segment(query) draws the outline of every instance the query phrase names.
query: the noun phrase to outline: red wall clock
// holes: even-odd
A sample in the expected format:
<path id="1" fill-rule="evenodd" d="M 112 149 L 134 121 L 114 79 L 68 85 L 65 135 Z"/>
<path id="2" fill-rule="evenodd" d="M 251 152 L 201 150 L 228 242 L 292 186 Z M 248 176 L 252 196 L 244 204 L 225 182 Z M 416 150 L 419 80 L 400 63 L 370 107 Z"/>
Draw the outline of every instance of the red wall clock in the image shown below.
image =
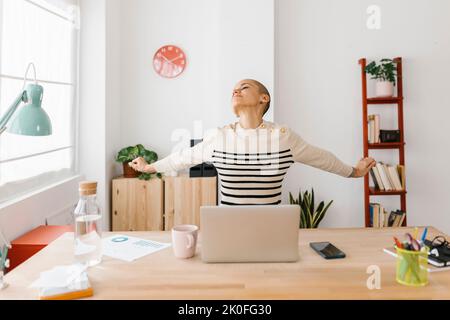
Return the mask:
<path id="1" fill-rule="evenodd" d="M 174 78 L 180 75 L 184 70 L 186 66 L 186 56 L 182 49 L 176 46 L 172 45 L 167 45 L 160 48 L 155 54 L 153 60 L 153 66 L 155 71 L 161 76 L 167 78 Z"/>

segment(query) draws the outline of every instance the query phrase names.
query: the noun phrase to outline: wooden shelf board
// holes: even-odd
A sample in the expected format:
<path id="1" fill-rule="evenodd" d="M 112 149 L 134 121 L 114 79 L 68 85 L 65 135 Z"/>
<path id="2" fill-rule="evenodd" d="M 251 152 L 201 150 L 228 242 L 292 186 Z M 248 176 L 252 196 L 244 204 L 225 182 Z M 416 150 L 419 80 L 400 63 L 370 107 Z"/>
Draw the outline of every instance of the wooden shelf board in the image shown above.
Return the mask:
<path id="1" fill-rule="evenodd" d="M 367 98 L 367 103 L 370 104 L 396 104 L 403 100 L 403 97 L 375 97 L 373 98 Z"/>
<path id="2" fill-rule="evenodd" d="M 391 143 L 380 143 L 368 144 L 368 149 L 398 149 L 405 145 L 405 142 L 393 142 Z"/>
<path id="3" fill-rule="evenodd" d="M 385 191 L 377 190 L 373 187 L 369 187 L 369 195 L 373 196 L 384 195 L 402 195 L 407 193 L 407 191 L 406 190 L 396 191 Z"/>

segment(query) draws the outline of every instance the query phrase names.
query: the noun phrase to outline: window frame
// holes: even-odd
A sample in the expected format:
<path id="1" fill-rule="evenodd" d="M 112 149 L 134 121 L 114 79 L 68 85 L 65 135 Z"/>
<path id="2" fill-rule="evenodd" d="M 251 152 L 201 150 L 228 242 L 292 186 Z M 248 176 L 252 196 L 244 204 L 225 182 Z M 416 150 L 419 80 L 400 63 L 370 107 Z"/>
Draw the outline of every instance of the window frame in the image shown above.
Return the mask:
<path id="1" fill-rule="evenodd" d="M 38 83 L 44 84 L 51 84 L 61 86 L 68 86 L 72 89 L 70 115 L 70 130 L 71 136 L 69 145 L 62 144 L 56 148 L 49 147 L 48 150 L 27 154 L 20 156 L 0 159 L 0 165 L 48 154 L 59 152 L 65 150 L 71 150 L 70 170 L 62 169 L 57 169 L 50 171 L 46 171 L 41 174 L 21 180 L 16 180 L 7 182 L 0 186 L 0 190 L 8 190 L 12 188 L 18 192 L 5 192 L 16 194 L 12 197 L 0 198 L 0 204 L 34 192 L 39 189 L 45 188 L 49 185 L 60 182 L 72 177 L 77 176 L 79 165 L 79 140 L 78 136 L 79 132 L 79 79 L 80 57 L 80 38 L 79 21 L 80 19 L 79 0 L 74 0 L 74 4 L 76 11 L 71 18 L 68 13 L 66 17 L 59 8 L 54 8 L 50 5 L 46 6 L 42 4 L 42 0 L 21 0 L 59 18 L 65 20 L 73 25 L 72 29 L 73 35 L 71 43 L 72 47 L 70 54 L 72 54 L 71 64 L 72 68 L 72 75 L 70 82 L 58 81 L 54 81 L 50 79 L 37 79 Z M 2 84 L 2 79 L 9 79 L 23 81 L 25 77 L 19 77 L 16 75 L 10 75 L 2 73 L 0 68 L 0 89 Z M 2 45 L 3 23 L 0 21 L 0 65 L 2 60 Z M 4 0 L 0 0 L 0 17 L 2 17 L 4 12 Z M 36 180 L 35 187 L 30 188 L 29 185 L 32 180 Z M 61 176 L 56 179 L 54 177 L 57 172 L 61 172 Z M 27 76 L 27 82 L 34 81 Z M 24 191 L 21 186 L 28 186 Z"/>

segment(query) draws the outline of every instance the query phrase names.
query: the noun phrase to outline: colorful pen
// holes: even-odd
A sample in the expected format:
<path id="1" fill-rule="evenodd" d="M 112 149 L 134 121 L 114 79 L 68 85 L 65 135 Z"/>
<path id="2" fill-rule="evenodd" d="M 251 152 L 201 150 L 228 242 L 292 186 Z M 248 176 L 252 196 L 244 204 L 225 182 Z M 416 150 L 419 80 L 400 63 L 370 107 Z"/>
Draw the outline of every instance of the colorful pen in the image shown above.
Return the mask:
<path id="1" fill-rule="evenodd" d="M 414 237 L 412 238 L 417 239 L 418 235 L 418 229 L 419 228 L 415 227 L 414 232 Z"/>
<path id="2" fill-rule="evenodd" d="M 421 239 L 422 243 L 425 241 L 428 229 L 426 226 L 425 228 L 422 235 Z"/>
<path id="3" fill-rule="evenodd" d="M 400 242 L 395 236 L 393 237 L 397 247 L 401 249 L 403 249 L 403 246 L 401 242 Z"/>

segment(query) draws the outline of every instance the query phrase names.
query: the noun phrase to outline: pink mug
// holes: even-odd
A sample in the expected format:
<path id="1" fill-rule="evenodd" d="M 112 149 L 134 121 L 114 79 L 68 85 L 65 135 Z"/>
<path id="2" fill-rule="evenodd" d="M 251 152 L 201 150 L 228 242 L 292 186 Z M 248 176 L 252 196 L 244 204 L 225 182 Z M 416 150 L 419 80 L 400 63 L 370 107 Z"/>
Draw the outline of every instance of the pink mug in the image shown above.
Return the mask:
<path id="1" fill-rule="evenodd" d="M 180 225 L 172 227 L 172 244 L 175 256 L 178 258 L 182 258 L 184 259 L 193 257 L 195 254 L 197 238 L 199 228 L 195 225 Z"/>

